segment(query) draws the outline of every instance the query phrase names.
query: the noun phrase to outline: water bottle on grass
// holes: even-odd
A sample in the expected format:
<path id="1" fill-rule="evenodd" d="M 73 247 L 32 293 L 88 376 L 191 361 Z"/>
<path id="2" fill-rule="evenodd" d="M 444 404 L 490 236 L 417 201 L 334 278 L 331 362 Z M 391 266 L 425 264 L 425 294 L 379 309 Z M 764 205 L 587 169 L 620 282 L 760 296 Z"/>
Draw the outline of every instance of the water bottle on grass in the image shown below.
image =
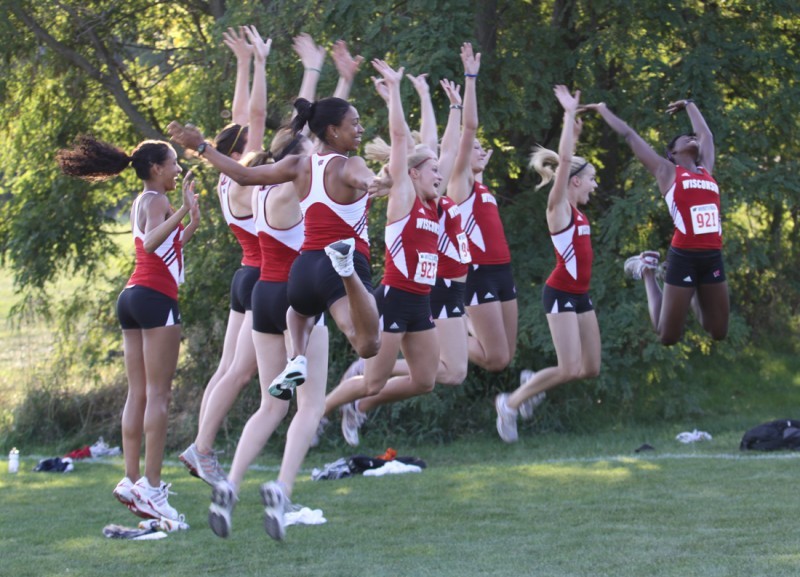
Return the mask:
<path id="1" fill-rule="evenodd" d="M 19 469 L 19 452 L 16 448 L 12 448 L 9 454 L 8 461 L 8 472 L 11 474 L 16 474 Z"/>

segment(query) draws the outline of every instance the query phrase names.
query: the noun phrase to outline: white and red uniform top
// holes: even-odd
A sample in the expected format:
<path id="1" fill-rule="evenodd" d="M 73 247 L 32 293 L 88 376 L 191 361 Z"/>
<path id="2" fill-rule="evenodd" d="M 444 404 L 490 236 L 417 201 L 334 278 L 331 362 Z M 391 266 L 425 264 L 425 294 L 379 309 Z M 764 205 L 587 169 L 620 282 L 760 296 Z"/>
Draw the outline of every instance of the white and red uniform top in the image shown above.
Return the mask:
<path id="1" fill-rule="evenodd" d="M 269 225 L 266 207 L 267 199 L 270 192 L 279 185 L 267 185 L 257 187 L 257 210 L 254 216 L 254 222 L 261 251 L 260 275 L 259 280 L 273 282 L 288 282 L 290 268 L 299 254 L 304 238 L 304 224 L 302 219 L 290 229 L 278 229 Z"/>
<path id="2" fill-rule="evenodd" d="M 721 250 L 722 244 L 720 213 L 720 198 L 718 184 L 704 168 L 698 167 L 700 173 L 694 173 L 680 166 L 676 166 L 676 175 L 674 184 L 664 196 L 674 224 L 674 234 L 670 245 L 676 248 L 694 250 Z"/>
<path id="3" fill-rule="evenodd" d="M 588 220 L 584 214 L 575 207 L 571 207 L 572 211 L 571 223 L 563 231 L 556 233 L 551 233 L 551 238 L 554 245 L 557 262 L 555 268 L 545 283 L 554 289 L 575 294 L 583 294 L 588 292 L 590 284 L 593 258 L 593 252 L 591 242 L 591 228 Z"/>
<path id="4" fill-rule="evenodd" d="M 437 278 L 452 279 L 459 278 L 467 274 L 471 256 L 469 248 L 469 242 L 463 228 L 459 206 L 453 200 L 446 196 L 441 196 L 438 203 L 439 211 L 439 226 L 438 259 Z"/>
<path id="5" fill-rule="evenodd" d="M 477 265 L 487 265 L 506 264 L 511 262 L 511 257 L 495 197 L 485 185 L 476 181 L 469 197 L 459 205 L 463 224 L 469 243 L 469 248 L 473 263 Z"/>
<path id="6" fill-rule="evenodd" d="M 324 179 L 325 171 L 330 161 L 335 158 L 347 158 L 338 154 L 321 155 L 314 152 L 309 159 L 311 166 L 311 180 L 308 194 L 300 201 L 305 219 L 305 240 L 301 250 L 322 250 L 331 243 L 348 238 L 355 238 L 355 248 L 368 259 L 370 258 L 367 220 L 368 199 L 366 191 L 361 197 L 349 204 L 341 204 L 332 199 L 325 188 Z"/>
<path id="7" fill-rule="evenodd" d="M 438 260 L 437 247 L 439 236 L 439 225 L 436 205 L 434 201 L 423 202 L 417 197 L 408 215 L 401 219 L 386 225 L 385 234 L 386 247 L 384 276 L 381 284 L 416 294 L 428 294 L 436 281 Z"/>
<path id="8" fill-rule="evenodd" d="M 217 189 L 223 215 L 226 222 L 236 238 L 242 249 L 242 255 L 241 265 L 259 267 L 261 262 L 261 253 L 253 216 L 238 217 L 233 214 L 230 208 L 230 199 L 229 195 L 232 179 L 224 174 L 220 174 Z"/>
<path id="9" fill-rule="evenodd" d="M 178 285 L 184 281 L 184 272 L 181 240 L 184 227 L 181 222 L 177 226 L 154 252 L 149 253 L 144 250 L 144 242 L 145 232 L 139 228 L 138 219 L 141 201 L 144 196 L 150 194 L 160 194 L 154 191 L 144 191 L 134 201 L 131 212 L 132 229 L 135 246 L 135 268 L 125 288 L 140 286 L 147 287 L 162 293 L 175 300 L 178 300 Z"/>

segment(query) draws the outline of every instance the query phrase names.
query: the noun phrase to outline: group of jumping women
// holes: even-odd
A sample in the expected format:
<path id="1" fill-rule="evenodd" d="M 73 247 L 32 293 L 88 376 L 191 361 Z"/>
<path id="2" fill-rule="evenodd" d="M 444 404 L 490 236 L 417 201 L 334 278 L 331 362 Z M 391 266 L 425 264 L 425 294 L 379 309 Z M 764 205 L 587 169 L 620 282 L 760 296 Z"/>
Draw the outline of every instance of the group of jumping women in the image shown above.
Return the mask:
<path id="1" fill-rule="evenodd" d="M 247 470 L 297 399 L 278 478 L 261 486 L 266 531 L 273 539 L 282 540 L 295 479 L 307 452 L 331 414 L 340 409 L 344 439 L 357 446 L 360 426 L 375 407 L 431 392 L 436 384 L 458 385 L 465 380 L 469 361 L 491 372 L 504 370 L 516 354 L 517 302 L 509 250 L 494 194 L 481 181 L 490 154 L 479 143 L 476 89 L 481 59 L 469 43 L 462 44 L 463 88 L 450 80 L 440 81 L 450 109 L 441 142 L 426 75 L 413 76 L 375 59 L 373 84 L 388 107 L 389 143 L 379 138 L 365 146 L 367 159 L 383 165 L 377 175 L 357 153 L 364 133 L 359 114 L 346 99 L 363 59 L 351 55 L 344 41 L 335 42 L 330 53 L 340 78 L 333 96 L 316 100 L 316 88 L 328 52 L 303 33 L 293 41 L 305 71 L 291 121 L 275 133 L 267 152 L 263 150 L 267 102 L 266 61 L 272 46 L 250 25 L 223 34 L 238 63 L 231 122 L 210 142 L 193 125 L 169 124 L 169 138 L 221 171 L 217 189 L 222 213 L 242 249 L 241 265 L 231 281 L 230 309 L 221 359 L 202 396 L 196 440 L 179 456 L 190 472 L 213 487 L 208 522 L 216 535 L 229 537 L 239 488 Z M 521 373 L 519 389 L 496 396 L 497 429 L 502 441 L 517 441 L 517 418 L 530 418 L 548 390 L 574 380 L 597 376 L 601 363 L 600 331 L 589 292 L 592 264 L 591 225 L 581 209 L 597 186 L 593 165 L 575 153 L 582 127 L 577 113 L 594 111 L 628 142 L 636 156 L 655 177 L 674 221 L 675 232 L 663 266 L 657 251 L 646 251 L 627 260 L 623 270 L 633 278 L 644 280 L 652 325 L 665 345 L 680 340 L 690 308 L 714 340 L 726 337 L 729 303 L 722 258 L 719 190 L 713 178 L 714 148 L 712 134 L 693 100 L 671 102 L 668 113 L 687 110 L 694 132 L 672 140 L 665 159 L 602 103 L 580 105 L 580 94 L 558 84 L 553 91 L 565 114 L 557 152 L 537 147 L 529 164 L 550 187 L 545 218 L 554 246 L 556 264 L 543 289 L 542 301 L 557 354 L 556 366 Z M 177 188 L 182 170 L 169 142 L 144 140 L 130 154 L 90 136 L 82 136 L 56 156 L 63 173 L 89 180 L 107 180 L 131 165 L 145 187 L 133 203 L 130 216 L 137 265 L 117 303 L 129 388 L 122 419 L 125 476 L 112 493 L 134 513 L 145 518 L 182 518 L 168 502 L 169 485 L 161 479 L 172 378 L 176 368 L 180 341 L 179 285 L 183 280 L 183 249 L 199 225 L 200 213 L 191 170 L 182 180 L 182 205 L 174 210 L 166 194 Z M 262 390 L 261 404 L 244 427 L 228 474 L 221 468 L 213 449 L 215 437 L 238 394 L 257 372 Z M 347 338 L 359 359 L 327 396 L 328 340 L 326 313 Z M 372 287 L 367 216 L 383 204 L 386 210 L 384 274 L 379 286 Z M 420 99 L 421 127 L 413 134 L 405 120 L 400 85 L 407 75 Z M 144 475 L 139 468 L 142 440 L 145 454 Z"/>

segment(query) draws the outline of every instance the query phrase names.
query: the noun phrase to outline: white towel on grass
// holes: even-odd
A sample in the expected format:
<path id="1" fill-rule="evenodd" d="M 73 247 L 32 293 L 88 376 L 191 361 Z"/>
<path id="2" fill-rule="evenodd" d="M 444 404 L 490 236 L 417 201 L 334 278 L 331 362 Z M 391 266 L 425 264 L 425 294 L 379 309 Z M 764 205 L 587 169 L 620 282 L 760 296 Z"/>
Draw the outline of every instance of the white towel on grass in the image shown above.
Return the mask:
<path id="1" fill-rule="evenodd" d="M 326 519 L 323 515 L 323 511 L 320 509 L 315 509 L 313 510 L 307 507 L 303 507 L 299 510 L 285 513 L 284 520 L 286 526 L 295 525 L 317 525 L 326 523 Z"/>
<path id="2" fill-rule="evenodd" d="M 675 439 L 685 444 L 706 440 L 712 440 L 712 436 L 708 433 L 704 431 L 699 431 L 696 429 L 690 432 L 683 432 L 677 435 Z"/>
<path id="3" fill-rule="evenodd" d="M 383 476 L 389 474 L 416 473 L 422 472 L 422 469 L 418 466 L 404 463 L 394 460 L 386 462 L 383 466 L 378 468 L 365 470 L 363 473 L 364 476 Z"/>

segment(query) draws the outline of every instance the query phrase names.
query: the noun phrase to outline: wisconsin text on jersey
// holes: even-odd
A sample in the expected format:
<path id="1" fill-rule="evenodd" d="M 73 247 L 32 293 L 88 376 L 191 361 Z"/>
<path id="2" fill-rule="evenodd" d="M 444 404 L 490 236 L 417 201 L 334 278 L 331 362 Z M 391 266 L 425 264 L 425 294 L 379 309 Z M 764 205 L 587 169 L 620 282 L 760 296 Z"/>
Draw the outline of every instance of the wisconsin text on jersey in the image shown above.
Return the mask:
<path id="1" fill-rule="evenodd" d="M 422 229 L 434 233 L 438 234 L 439 230 L 439 226 L 438 222 L 425 218 L 416 218 L 416 229 Z"/>
<path id="2" fill-rule="evenodd" d="M 485 192 L 481 194 L 482 201 L 485 203 L 490 203 L 496 205 L 497 205 L 497 202 L 493 194 L 489 192 Z"/>
<path id="3" fill-rule="evenodd" d="M 683 181 L 683 190 L 694 189 L 700 189 L 709 190 L 719 194 L 719 188 L 717 183 L 712 181 L 701 179 L 687 179 Z"/>

